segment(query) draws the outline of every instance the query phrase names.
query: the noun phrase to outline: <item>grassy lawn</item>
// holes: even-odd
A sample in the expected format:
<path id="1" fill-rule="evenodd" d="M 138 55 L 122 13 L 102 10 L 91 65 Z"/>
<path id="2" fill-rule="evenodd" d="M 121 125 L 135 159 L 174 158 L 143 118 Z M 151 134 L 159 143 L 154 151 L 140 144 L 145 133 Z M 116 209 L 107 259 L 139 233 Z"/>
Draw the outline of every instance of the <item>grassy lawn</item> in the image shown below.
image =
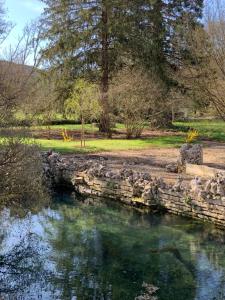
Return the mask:
<path id="1" fill-rule="evenodd" d="M 163 136 L 148 138 L 126 140 L 128 139 L 101 139 L 87 140 L 85 148 L 81 148 L 79 140 L 69 142 L 65 142 L 62 140 L 53 139 L 49 140 L 45 139 L 36 139 L 36 142 L 40 145 L 43 150 L 47 150 L 52 149 L 59 152 L 66 153 L 91 153 L 107 151 L 136 150 L 149 149 L 147 148 L 156 147 L 160 148 L 167 147 L 174 148 L 178 147 L 185 142 L 185 135 L 181 134 L 180 136 Z M 201 138 L 225 142 L 225 122 L 217 120 L 199 120 L 201 121 L 177 122 L 173 123 L 179 131 L 186 132 L 189 128 L 193 128 L 198 130 Z M 51 129 L 62 130 L 62 129 L 75 130 L 81 130 L 81 125 L 76 125 L 66 124 L 64 125 L 56 125 L 50 126 Z M 99 129 L 90 123 L 85 125 L 87 131 L 96 131 Z M 116 129 L 123 129 L 125 125 L 121 124 L 116 124 Z M 37 129 L 46 129 L 46 126 L 38 126 Z"/>
<path id="2" fill-rule="evenodd" d="M 165 136 L 167 137 L 162 137 L 143 139 L 130 140 L 122 139 L 95 140 L 90 140 L 86 142 L 86 148 L 80 148 L 80 142 L 78 141 L 65 142 L 62 140 L 53 140 L 37 139 L 36 142 L 40 145 L 43 150 L 47 150 L 51 149 L 58 152 L 71 153 L 91 153 L 103 151 L 108 151 L 131 150 L 136 150 L 147 149 L 153 147 L 160 147 L 158 148 L 167 147 L 179 147 L 183 143 L 184 139 L 183 137 L 175 136 Z"/>
<path id="3" fill-rule="evenodd" d="M 189 127 L 196 129 L 197 129 L 200 135 L 200 138 L 205 138 L 218 141 L 225 141 L 225 122 L 220 120 L 199 120 L 199 121 L 179 122 L 175 122 L 174 125 L 178 127 L 180 130 L 184 130 L 185 131 Z"/>

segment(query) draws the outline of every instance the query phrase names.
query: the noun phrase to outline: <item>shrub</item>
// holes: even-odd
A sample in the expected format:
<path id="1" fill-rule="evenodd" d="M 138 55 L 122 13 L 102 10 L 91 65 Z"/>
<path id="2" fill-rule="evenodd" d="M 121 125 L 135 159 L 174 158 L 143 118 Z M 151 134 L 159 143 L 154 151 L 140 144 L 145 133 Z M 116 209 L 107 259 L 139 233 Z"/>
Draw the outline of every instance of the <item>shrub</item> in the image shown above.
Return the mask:
<path id="1" fill-rule="evenodd" d="M 44 201 L 47 197 L 47 194 L 43 186 L 43 168 L 41 156 L 37 145 L 31 145 L 29 140 L 22 138 L 13 136 L 1 139 L 0 148 L 0 204 L 18 204 L 25 207 L 32 206 Z"/>
<path id="2" fill-rule="evenodd" d="M 197 140 L 199 136 L 199 132 L 195 129 L 190 129 L 187 134 L 186 139 L 186 143 L 192 143 Z"/>
<path id="3" fill-rule="evenodd" d="M 145 124 L 149 121 L 149 116 L 151 115 L 151 111 L 157 100 L 161 94 L 161 89 L 158 83 L 153 76 L 137 68 L 133 68 L 129 67 L 119 72 L 113 81 L 111 86 L 111 90 L 110 94 L 111 98 L 112 109 L 115 113 L 121 120 L 125 125 L 127 138 L 140 137 L 144 128 Z"/>
<path id="4" fill-rule="evenodd" d="M 66 129 L 63 129 L 62 134 L 63 140 L 64 142 L 68 142 L 72 141 L 72 139 L 69 135 Z"/>

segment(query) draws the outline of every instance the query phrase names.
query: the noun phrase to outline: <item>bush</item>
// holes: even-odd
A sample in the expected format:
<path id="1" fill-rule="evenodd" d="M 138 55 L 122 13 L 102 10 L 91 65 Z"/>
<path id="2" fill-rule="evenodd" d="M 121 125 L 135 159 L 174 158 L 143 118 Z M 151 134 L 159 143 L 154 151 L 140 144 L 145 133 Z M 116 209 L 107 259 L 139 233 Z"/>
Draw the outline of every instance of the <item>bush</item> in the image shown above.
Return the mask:
<path id="1" fill-rule="evenodd" d="M 0 204 L 18 204 L 27 207 L 41 202 L 47 198 L 47 194 L 43 186 L 43 169 L 41 157 L 39 149 L 36 145 L 31 145 L 26 139 L 18 137 L 11 137 L 13 136 L 1 139 L 0 148 L 0 197 L 1 201 Z"/>
<path id="2" fill-rule="evenodd" d="M 122 121 L 125 125 L 127 138 L 140 137 L 144 128 L 146 121 L 149 121 L 149 117 L 151 113 L 151 110 L 157 100 L 161 95 L 161 88 L 158 82 L 153 78 L 155 77 L 139 69 L 130 67 L 123 70 L 119 72 L 112 83 L 111 92 L 110 94 L 111 96 L 112 109 L 115 113 Z"/>

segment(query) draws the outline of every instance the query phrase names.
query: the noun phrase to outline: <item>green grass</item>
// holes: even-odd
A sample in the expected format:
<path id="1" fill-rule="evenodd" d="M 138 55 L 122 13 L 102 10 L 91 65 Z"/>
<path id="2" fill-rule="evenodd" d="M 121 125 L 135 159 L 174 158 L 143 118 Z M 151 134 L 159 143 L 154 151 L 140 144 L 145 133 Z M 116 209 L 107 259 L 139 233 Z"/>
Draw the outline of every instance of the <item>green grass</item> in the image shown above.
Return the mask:
<path id="1" fill-rule="evenodd" d="M 145 139 L 137 139 L 133 140 L 119 139 L 97 140 L 88 140 L 86 143 L 86 148 L 80 148 L 80 142 L 78 141 L 65 142 L 62 140 L 53 140 L 37 139 L 36 142 L 40 145 L 43 150 L 47 150 L 51 149 L 58 152 L 65 153 L 91 153 L 103 151 L 108 151 L 131 150 L 136 150 L 147 149 L 153 147 L 169 147 L 173 148 L 178 147 L 183 143 L 183 137 L 177 136 L 167 136 L 165 137 L 157 137 Z"/>
<path id="2" fill-rule="evenodd" d="M 225 141 L 225 122 L 221 120 L 199 120 L 199 121 L 179 122 L 175 122 L 174 125 L 181 130 L 186 131 L 188 127 L 191 128 L 197 129 L 200 135 L 200 138 L 204 138 L 217 141 Z"/>

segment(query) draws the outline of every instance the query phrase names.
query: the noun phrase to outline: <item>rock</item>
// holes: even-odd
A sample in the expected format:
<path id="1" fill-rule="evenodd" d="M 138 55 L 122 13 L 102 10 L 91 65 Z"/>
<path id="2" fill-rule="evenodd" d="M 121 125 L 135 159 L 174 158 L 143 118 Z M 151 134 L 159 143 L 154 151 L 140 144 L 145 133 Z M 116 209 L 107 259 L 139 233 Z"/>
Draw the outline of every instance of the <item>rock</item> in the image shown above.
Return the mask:
<path id="1" fill-rule="evenodd" d="M 167 172 L 174 173 L 178 173 L 178 164 L 173 163 L 175 164 L 173 164 L 172 162 L 170 165 L 169 163 L 166 167 Z"/>
<path id="2" fill-rule="evenodd" d="M 211 183 L 210 192 L 212 195 L 216 195 L 217 193 L 217 183 L 214 179 Z"/>
<path id="3" fill-rule="evenodd" d="M 183 189 L 182 185 L 183 183 L 183 178 L 181 177 L 180 176 L 174 186 L 172 186 L 172 191 L 177 192 L 181 192 Z"/>
<path id="4" fill-rule="evenodd" d="M 201 145 L 199 144 L 184 144 L 180 149 L 180 156 L 178 162 L 179 164 L 184 165 L 187 163 L 200 165 L 203 164 L 203 149 Z"/>
<path id="5" fill-rule="evenodd" d="M 210 193 L 211 186 L 212 182 L 212 179 L 211 179 L 207 181 L 205 185 L 205 189 L 204 189 L 206 193 Z"/>
<path id="6" fill-rule="evenodd" d="M 105 177 L 108 178 L 114 178 L 114 175 L 117 175 L 115 174 L 111 171 L 109 171 L 105 173 Z"/>
<path id="7" fill-rule="evenodd" d="M 202 183 L 201 178 L 197 177 L 195 177 L 190 183 L 190 190 L 191 188 L 190 192 L 196 195 L 197 195 L 203 190 L 202 185 Z"/>
<path id="8" fill-rule="evenodd" d="M 143 173 L 142 176 L 143 180 L 145 180 L 150 181 L 151 179 L 151 175 L 148 173 Z"/>

